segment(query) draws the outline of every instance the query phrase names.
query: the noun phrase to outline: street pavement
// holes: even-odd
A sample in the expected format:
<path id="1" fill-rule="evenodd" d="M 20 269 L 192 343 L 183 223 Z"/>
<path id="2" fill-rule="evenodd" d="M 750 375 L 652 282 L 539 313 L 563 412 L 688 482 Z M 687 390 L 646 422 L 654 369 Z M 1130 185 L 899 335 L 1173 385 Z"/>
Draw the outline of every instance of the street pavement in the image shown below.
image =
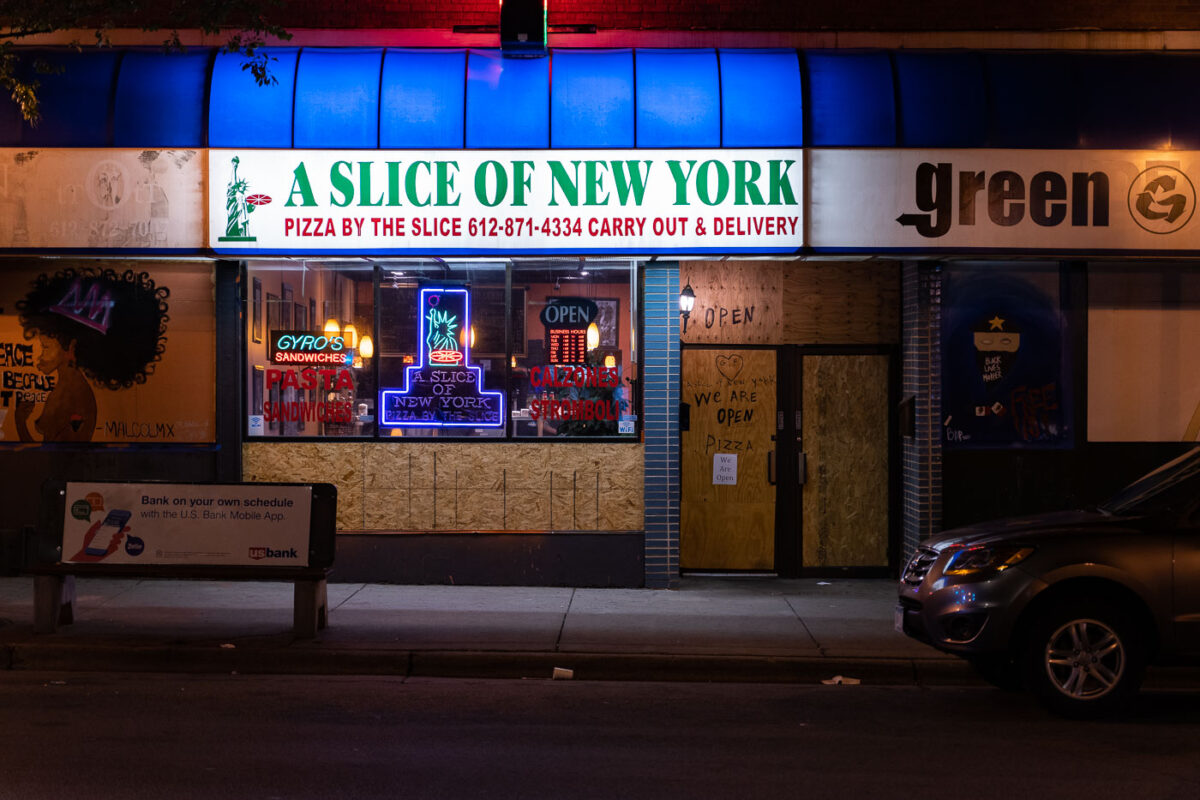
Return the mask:
<path id="1" fill-rule="evenodd" d="M 815 683 L 841 678 L 868 684 L 971 685 L 980 683 L 964 662 L 909 639 L 893 630 L 894 581 L 872 579 L 806 579 L 687 577 L 673 590 L 328 583 L 328 626 L 313 640 L 297 639 L 292 633 L 293 591 L 289 583 L 79 578 L 74 623 L 52 634 L 33 634 L 33 578 L 0 578 L 0 670 L 37 670 L 275 674 L 333 674 L 603 680 L 678 680 Z"/>

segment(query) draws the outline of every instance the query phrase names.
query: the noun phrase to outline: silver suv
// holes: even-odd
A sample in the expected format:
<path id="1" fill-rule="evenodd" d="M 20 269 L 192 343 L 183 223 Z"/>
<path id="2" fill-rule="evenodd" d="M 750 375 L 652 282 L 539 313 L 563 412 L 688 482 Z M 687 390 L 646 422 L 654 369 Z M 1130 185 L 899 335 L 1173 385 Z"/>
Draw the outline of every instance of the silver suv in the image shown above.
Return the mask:
<path id="1" fill-rule="evenodd" d="M 940 650 L 962 656 L 997 686 L 1026 685 L 1052 710 L 1070 716 L 1095 716 L 1112 711 L 1136 692 L 1147 663 L 1200 659 L 1200 446 L 1144 476 L 1095 509 L 1052 513 L 983 523 L 946 532 L 922 544 L 908 564 L 900 581 L 896 628 Z"/>

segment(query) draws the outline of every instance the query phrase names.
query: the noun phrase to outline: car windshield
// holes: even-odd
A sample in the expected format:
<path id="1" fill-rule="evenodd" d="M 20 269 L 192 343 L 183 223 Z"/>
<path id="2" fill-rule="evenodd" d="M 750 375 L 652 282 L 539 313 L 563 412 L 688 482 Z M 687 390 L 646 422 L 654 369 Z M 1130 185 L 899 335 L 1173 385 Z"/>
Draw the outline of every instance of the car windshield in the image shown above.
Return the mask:
<path id="1" fill-rule="evenodd" d="M 1200 448 L 1194 448 L 1181 456 L 1161 466 L 1130 484 L 1110 498 L 1098 508 L 1101 512 L 1111 514 L 1126 514 L 1135 511 L 1139 505 L 1145 503 L 1163 492 L 1200 473 Z"/>

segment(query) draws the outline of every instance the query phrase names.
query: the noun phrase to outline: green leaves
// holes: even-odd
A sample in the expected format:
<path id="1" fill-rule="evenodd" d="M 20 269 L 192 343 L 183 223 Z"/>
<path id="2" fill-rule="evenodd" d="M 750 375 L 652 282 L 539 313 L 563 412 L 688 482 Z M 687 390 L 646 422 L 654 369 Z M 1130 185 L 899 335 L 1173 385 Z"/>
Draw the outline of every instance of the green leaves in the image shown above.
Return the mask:
<path id="1" fill-rule="evenodd" d="M 91 43 L 84 45 L 76 38 L 61 42 L 80 50 L 90 47 L 111 47 L 113 31 L 123 29 L 149 32 L 166 31 L 162 46 L 165 52 L 182 52 L 186 50 L 180 30 L 198 30 L 204 34 L 224 36 L 223 53 L 240 53 L 246 58 L 241 69 L 250 71 L 258 85 L 272 85 L 278 82 L 271 69 L 274 58 L 260 49 L 270 40 L 286 41 L 292 38 L 284 27 L 270 20 L 285 9 L 283 0 L 56 0 L 49 2 L 22 0 L 0 0 L 0 20 L 5 21 L 0 31 L 0 87 L 19 108 L 24 119 L 35 126 L 39 119 L 38 90 L 41 86 L 36 76 L 48 74 L 51 70 L 48 64 L 33 62 L 22 63 L 17 48 L 31 37 L 60 33 L 74 36 L 90 32 Z"/>

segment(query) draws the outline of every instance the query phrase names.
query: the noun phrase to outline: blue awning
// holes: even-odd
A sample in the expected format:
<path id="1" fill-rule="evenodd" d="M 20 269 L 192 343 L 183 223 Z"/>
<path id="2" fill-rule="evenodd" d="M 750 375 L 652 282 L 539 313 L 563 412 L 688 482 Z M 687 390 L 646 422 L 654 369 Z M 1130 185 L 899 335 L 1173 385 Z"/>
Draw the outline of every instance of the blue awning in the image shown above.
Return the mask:
<path id="1" fill-rule="evenodd" d="M 469 148 L 547 148 L 549 144 L 549 97 L 550 59 L 504 58 L 500 51 L 471 51 L 468 56 L 466 85 L 465 146 Z"/>
<path id="2" fill-rule="evenodd" d="M 463 148 L 464 138 L 466 50 L 436 51 L 388 50 L 384 57 L 381 87 L 380 120 L 380 148 Z"/>
<path id="3" fill-rule="evenodd" d="M 40 120 L 35 127 L 24 121 L 15 105 L 10 103 L 2 103 L 4 114 L 0 121 L 0 146 L 89 147 L 103 147 L 112 145 L 112 115 L 115 80 L 123 52 L 105 49 L 77 52 L 73 50 L 25 51 L 17 68 L 23 79 L 39 82 L 38 95 Z M 39 64 L 49 71 L 39 71 Z"/>
<path id="4" fill-rule="evenodd" d="M 721 147 L 720 80 L 715 50 L 639 50 L 636 54 L 636 90 L 637 94 L 636 139 L 638 147 L 655 147 L 696 148 Z"/>
<path id="5" fill-rule="evenodd" d="M 1193 54 L 1157 54 L 1109 54 L 1090 57 L 1085 64 L 1076 58 L 1076 82 L 1079 93 L 1079 146 L 1090 148 L 1196 148 L 1200 143 L 1200 111 L 1193 100 L 1200 77 L 1200 58 Z"/>
<path id="6" fill-rule="evenodd" d="M 41 122 L 35 127 L 23 121 L 14 103 L 0 104 L 0 146 L 82 147 L 421 148 L 835 147 L 1200 149 L 1200 105 L 1185 102 L 1200 81 L 1200 55 L 1188 53 L 1009 53 L 950 51 L 820 51 L 723 49 L 554 49 L 548 58 L 507 58 L 497 50 L 382 48 L 265 48 L 273 81 L 258 86 L 243 57 L 202 48 L 174 55 L 148 49 L 75 51 L 63 48 L 20 50 L 19 74 L 40 81 Z M 38 60 L 48 63 L 50 72 L 35 72 Z"/>
<path id="7" fill-rule="evenodd" d="M 128 52 L 121 61 L 113 113 L 113 144 L 118 147 L 199 147 L 205 144 L 205 103 L 208 93 L 212 52 L 201 49 L 173 55 L 160 52 Z"/>
<path id="8" fill-rule="evenodd" d="M 810 145 L 836 147 L 852 146 L 875 147 L 892 147 L 897 141 L 895 97 L 890 56 L 886 53 L 809 52 L 805 54 L 810 88 Z"/>
<path id="9" fill-rule="evenodd" d="M 242 68 L 248 63 L 240 54 L 218 53 L 212 71 L 208 121 L 208 144 L 212 147 L 243 147 L 292 148 L 293 108 L 296 68 L 299 52 L 298 48 L 262 48 L 268 59 L 267 65 L 274 81 L 259 86 L 250 70 Z"/>
<path id="10" fill-rule="evenodd" d="M 559 148 L 592 148 L 596 147 L 631 148 L 635 146 L 635 111 L 633 50 L 559 50 L 554 52 L 551 94 L 551 146 Z"/>
<path id="11" fill-rule="evenodd" d="M 985 147 L 987 143 L 987 92 L 981 58 L 978 54 L 961 52 L 943 53 L 899 52 L 894 56 L 901 127 L 899 145 L 906 147 Z"/>
<path id="12" fill-rule="evenodd" d="M 982 55 L 990 101 L 988 115 L 989 146 L 1003 148 L 1043 148 L 1056 149 L 1077 147 L 1079 140 L 1077 103 L 1078 99 L 1073 58 L 1070 54 L 1039 53 L 990 53 Z"/>
<path id="13" fill-rule="evenodd" d="M 799 147 L 804 145 L 802 86 L 798 53 L 793 50 L 723 50 L 719 52 L 721 93 L 722 147 Z"/>
<path id="14" fill-rule="evenodd" d="M 293 146 L 297 148 L 377 148 L 379 141 L 380 80 L 383 50 L 378 48 L 345 49 L 306 48 L 300 54 L 295 83 Z"/>

